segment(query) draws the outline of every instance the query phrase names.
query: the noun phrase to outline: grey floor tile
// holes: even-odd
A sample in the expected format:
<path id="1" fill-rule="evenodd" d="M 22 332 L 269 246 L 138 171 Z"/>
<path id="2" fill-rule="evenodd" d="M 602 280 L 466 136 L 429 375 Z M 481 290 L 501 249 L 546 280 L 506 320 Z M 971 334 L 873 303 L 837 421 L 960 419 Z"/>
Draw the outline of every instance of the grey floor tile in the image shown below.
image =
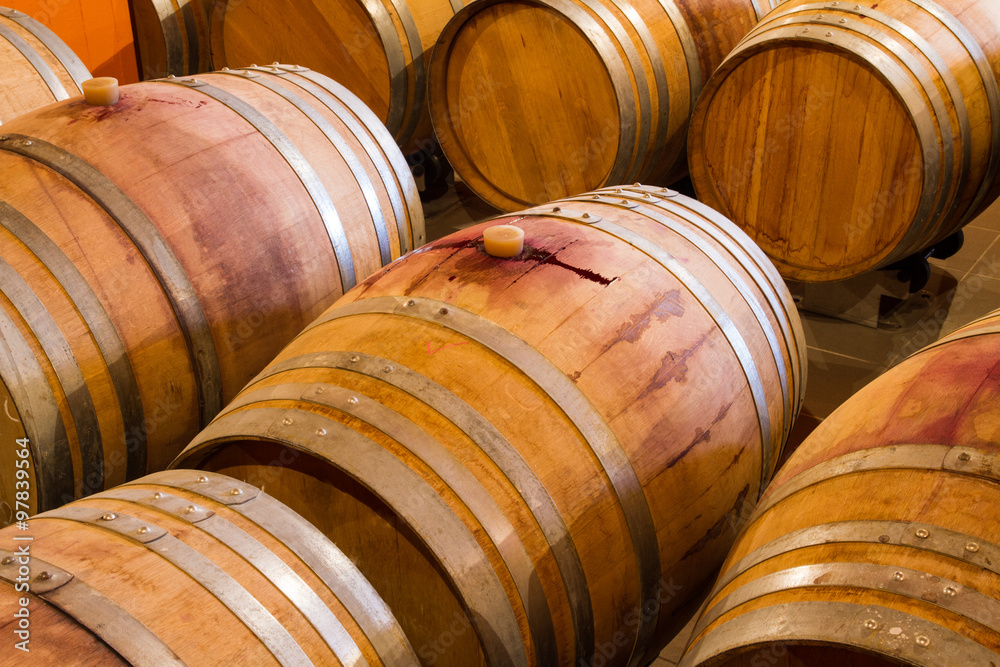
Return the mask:
<path id="1" fill-rule="evenodd" d="M 824 419 L 856 392 L 880 375 L 885 368 L 880 364 L 813 348 L 808 348 L 809 374 L 803 408 L 818 419 Z"/>
<path id="2" fill-rule="evenodd" d="M 1000 239 L 999 237 L 970 270 L 969 274 L 993 278 L 1000 278 Z"/>
<path id="3" fill-rule="evenodd" d="M 826 316 L 807 313 L 800 313 L 808 347 L 887 366 L 887 360 L 893 356 L 894 349 L 898 344 L 898 332 L 890 330 L 872 328 Z"/>
<path id="4" fill-rule="evenodd" d="M 994 311 L 1000 309 L 1000 278 L 989 278 L 973 274 L 964 279 L 959 285 L 947 307 L 947 314 L 941 328 L 941 336 L 947 335 L 968 323 Z"/>
<path id="5" fill-rule="evenodd" d="M 974 267 L 988 250 L 996 241 L 1000 233 L 994 230 L 969 226 L 965 228 L 964 233 L 965 240 L 962 248 L 954 255 L 946 259 L 929 259 L 931 264 L 964 274 Z"/>
<path id="6" fill-rule="evenodd" d="M 996 231 L 1000 231 L 1000 200 L 998 200 L 979 216 L 970 222 L 969 227 L 973 227 L 989 229 Z"/>

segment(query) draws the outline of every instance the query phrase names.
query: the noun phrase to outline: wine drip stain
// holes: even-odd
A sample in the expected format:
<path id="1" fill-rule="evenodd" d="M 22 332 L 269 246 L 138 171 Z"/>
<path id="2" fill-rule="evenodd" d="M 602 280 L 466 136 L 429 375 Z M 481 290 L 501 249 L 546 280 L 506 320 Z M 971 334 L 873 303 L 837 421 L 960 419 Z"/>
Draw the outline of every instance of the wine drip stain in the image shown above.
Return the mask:
<path id="1" fill-rule="evenodd" d="M 537 248 L 526 243 L 521 254 L 515 257 L 505 258 L 499 258 L 486 254 L 484 241 L 480 238 L 444 243 L 429 244 L 416 252 L 417 254 L 436 250 L 451 249 L 475 249 L 492 262 L 531 262 L 537 265 L 530 270 L 542 265 L 549 265 L 567 270 L 582 278 L 596 283 L 603 286 L 607 286 L 617 281 L 618 277 L 608 278 L 594 271 L 565 263 L 557 257 L 558 252 L 552 252 Z M 449 281 L 454 279 L 449 277 Z"/>

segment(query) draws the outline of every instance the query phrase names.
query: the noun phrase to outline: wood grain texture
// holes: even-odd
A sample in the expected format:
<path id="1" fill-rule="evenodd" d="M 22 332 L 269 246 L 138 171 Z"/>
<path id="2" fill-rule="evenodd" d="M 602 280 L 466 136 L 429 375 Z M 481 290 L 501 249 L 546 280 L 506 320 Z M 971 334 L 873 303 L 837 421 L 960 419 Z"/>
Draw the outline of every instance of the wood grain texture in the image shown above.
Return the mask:
<path id="1" fill-rule="evenodd" d="M 330 76 L 347 87 L 376 112 L 407 154 L 427 148 L 433 138 L 426 105 L 426 62 L 441 30 L 465 0 L 349 0 L 342 2 L 327 2 L 288 0 L 222 0 L 214 4 L 211 23 L 212 57 L 216 68 L 254 62 L 264 64 L 277 60 L 300 64 Z"/>
<path id="2" fill-rule="evenodd" d="M 47 104 L 81 94 L 80 83 L 90 76 L 74 78 L 74 70 L 67 69 L 68 63 L 64 63 L 33 31 L 45 27 L 37 23 L 27 26 L 14 19 L 25 17 L 21 12 L 12 13 L 6 8 L 0 8 L 0 123 L 5 123 L 22 114 Z M 44 71 L 53 78 L 55 85 L 51 86 L 43 75 Z M 72 54 L 67 45 L 53 35 L 54 39 Z M 30 56 L 36 56 L 42 62 L 36 65 L 30 60 Z"/>
<path id="3" fill-rule="evenodd" d="M 136 649 L 159 650 L 184 664 L 212 665 L 247 664 L 288 664 L 287 654 L 296 653 L 310 664 L 416 665 L 414 653 L 384 604 L 341 552 L 301 517 L 257 489 L 230 478 L 193 471 L 175 471 L 153 475 L 31 519 L 27 533 L 10 527 L 0 532 L 5 559 L 0 566 L 0 598 L 12 619 L 18 593 L 10 576 L 18 565 L 5 554 L 27 544 L 31 555 L 26 587 L 35 591 L 30 597 L 31 660 L 40 656 L 57 664 L 166 664 L 147 660 L 135 663 Z M 104 616 L 110 606 L 116 608 L 116 622 Z M 17 536 L 32 538 L 30 542 L 13 541 Z M 54 579 L 54 586 L 45 587 L 46 579 Z M 271 633 L 259 628 L 271 625 Z"/>
<path id="4" fill-rule="evenodd" d="M 136 40 L 139 50 L 141 79 L 148 80 L 173 75 L 180 76 L 212 71 L 213 67 L 211 53 L 209 27 L 212 4 L 209 0 L 137 0 L 132 3 Z M 249 60 L 239 64 L 249 64 Z"/>
<path id="5" fill-rule="evenodd" d="M 0 372 L 11 395 L 10 414 L 22 420 L 32 439 L 33 473 L 42 475 L 31 499 L 43 510 L 151 471 L 162 469 L 210 418 L 211 404 L 221 407 L 301 329 L 354 283 L 423 241 L 423 220 L 414 182 L 390 136 L 350 93 L 315 73 L 256 73 L 249 77 L 226 73 L 203 75 L 203 89 L 162 82 L 123 87 L 121 102 L 111 107 L 91 107 L 79 101 L 46 108 L 10 123 L 0 150 L 0 257 L 5 271 L 1 299 L 5 324 Z M 139 242 L 135 229 L 112 217 L 122 213 L 61 171 L 20 153 L 46 142 L 94 166 L 148 221 L 151 241 Z M 232 109 L 203 91 L 235 96 L 272 135 L 269 139 Z M 2 473 L 2 500 L 11 502 L 13 468 Z M 97 416 L 96 425 L 83 422 L 88 400 Z M 134 389 L 125 381 L 131 371 Z"/>
<path id="6" fill-rule="evenodd" d="M 604 186 L 638 181 L 664 184 L 684 174 L 684 146 L 690 112 L 705 79 L 757 21 L 751 0 L 708 2 L 701 0 L 639 0 L 627 4 L 613 0 L 490 0 L 472 5 L 455 16 L 440 37 L 430 64 L 429 93 L 434 130 L 454 169 L 479 196 L 500 209 L 510 211 Z"/>
<path id="7" fill-rule="evenodd" d="M 738 223 L 769 254 L 785 277 L 809 283 L 845 279 L 897 261 L 950 235 L 981 213 L 1000 193 L 1000 86 L 1000 50 L 996 36 L 1000 19 L 995 3 L 972 0 L 950 0 L 933 3 L 911 0 L 843 4 L 826 9 L 804 0 L 781 2 L 726 59 L 710 80 L 692 118 L 689 140 L 690 174 L 701 199 Z"/>
<path id="8" fill-rule="evenodd" d="M 746 525 L 728 557 L 681 665 L 744 665 L 773 655 L 779 665 L 806 664 L 974 664 L 955 653 L 962 643 L 994 656 L 1000 648 L 1000 632 L 989 615 L 1000 595 L 995 551 L 1000 535 L 995 506 L 1000 500 L 1000 485 L 994 461 L 1000 447 L 1000 414 L 996 409 L 1000 386 L 1000 358 L 997 354 L 997 329 L 1000 313 L 995 313 L 916 353 L 865 387 L 822 423 L 776 475 L 757 509 L 745 516 Z M 811 607 L 824 624 L 795 634 L 796 615 Z M 733 639 L 733 628 L 751 613 L 767 613 L 769 622 L 757 621 L 744 636 Z M 764 579 L 787 578 L 787 585 L 748 593 Z M 832 607 L 843 602 L 856 606 L 857 617 Z M 883 615 L 898 613 L 900 621 L 882 622 Z M 797 573 L 811 572 L 808 580 L 791 578 Z M 808 644 L 812 649 L 788 648 L 788 644 Z M 833 470 L 838 461 L 854 461 Z M 837 574 L 848 567 L 853 576 Z"/>
<path id="9" fill-rule="evenodd" d="M 587 664 L 602 650 L 608 666 L 650 661 L 684 621 L 677 611 L 711 573 L 734 538 L 725 515 L 755 498 L 798 410 L 804 368 L 798 319 L 780 278 L 738 230 L 697 203 L 661 189 L 636 188 L 499 218 L 429 244 L 362 283 L 291 343 L 175 461 L 253 481 L 315 522 L 346 551 L 392 608 L 425 665 L 495 664 L 479 617 L 508 618 L 485 603 L 488 586 L 470 596 L 465 570 L 448 564 L 453 556 L 487 569 L 502 595 L 494 604 L 508 609 L 526 656 L 507 643 L 513 664 Z M 525 229 L 526 249 L 518 258 L 499 259 L 485 255 L 481 241 L 484 227 L 507 222 Z M 442 503 L 445 510 L 432 521 L 424 513 Z M 399 503 L 401 488 L 421 496 Z M 748 377 L 759 377 L 759 395 Z"/>

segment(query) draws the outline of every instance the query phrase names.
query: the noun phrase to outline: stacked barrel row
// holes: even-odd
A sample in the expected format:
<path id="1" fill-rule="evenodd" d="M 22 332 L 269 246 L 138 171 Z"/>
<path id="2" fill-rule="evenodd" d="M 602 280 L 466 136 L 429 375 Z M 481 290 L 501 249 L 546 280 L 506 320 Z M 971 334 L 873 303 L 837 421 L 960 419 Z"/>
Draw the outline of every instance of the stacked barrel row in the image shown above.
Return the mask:
<path id="1" fill-rule="evenodd" d="M 741 232 L 695 201 L 659 188 L 634 187 L 599 191 L 475 226 L 416 250 L 350 292 L 294 340 L 191 444 L 174 464 L 218 472 L 257 484 L 311 520 L 351 558 L 390 606 L 425 665 L 520 665 L 588 664 L 600 652 L 607 665 L 645 664 L 683 624 L 700 583 L 710 578 L 732 540 L 725 514 L 758 496 L 770 477 L 802 398 L 804 358 L 797 315 L 778 276 Z M 504 222 L 515 223 L 526 235 L 521 255 L 501 259 L 483 251 L 485 228 Z"/>
<path id="2" fill-rule="evenodd" d="M 649 0 L 505 0 L 410 2 L 296 3 L 271 0 L 207 3 L 152 0 L 138 3 L 140 43 L 157 52 L 149 59 L 175 63 L 155 70 L 184 74 L 214 67 L 277 60 L 301 63 L 338 78 L 376 111 L 406 152 L 429 150 L 435 137 L 462 180 L 490 205 L 509 211 L 604 186 L 631 182 L 670 183 L 689 171 L 699 197 L 745 229 L 790 280 L 813 282 L 841 280 L 898 262 L 958 232 L 1000 195 L 1000 54 L 993 38 L 1000 26 L 1000 13 L 990 0 L 897 0 L 861 3 L 816 3 L 809 0 Z"/>
<path id="3" fill-rule="evenodd" d="M 267 64 L 275 60 L 300 64 L 333 77 L 360 98 L 379 117 L 406 153 L 428 149 L 432 135 L 426 101 L 426 74 L 430 51 L 445 24 L 466 2 L 462 0 L 303 2 L 288 0 L 191 1 L 159 0 L 138 0 L 133 3 L 140 56 L 148 78 L 170 74 L 187 75 L 253 63 Z"/>
<path id="4" fill-rule="evenodd" d="M 113 106 L 92 106 L 79 97 L 31 112 L 5 124 L 0 140 L 0 346 L 0 374 L 4 387 L 4 427 L 30 439 L 34 471 L 32 509 L 44 510 L 163 468 L 293 336 L 347 290 L 385 264 L 424 242 L 423 217 L 412 176 L 392 138 L 358 99 L 328 78 L 290 66 L 233 71 L 126 86 Z M 4 474 L 1 497 L 10 504 L 14 486 Z"/>
<path id="5" fill-rule="evenodd" d="M 32 585 L 69 640 L 46 651 L 113 649 L 128 661 L 135 654 L 208 662 L 308 659 L 326 665 L 331 642 L 301 600 L 316 600 L 296 582 L 304 597 L 288 601 L 270 597 L 281 567 L 262 549 L 279 555 L 351 631 L 324 586 L 343 602 L 343 586 L 315 582 L 284 549 L 314 567 L 286 537 L 300 529 L 292 522 L 283 534 L 259 523 L 270 538 L 217 505 L 235 508 L 258 487 L 304 518 L 348 556 L 391 613 L 400 626 L 384 642 L 408 655 L 397 639 L 403 635 L 423 665 L 553 665 L 595 660 L 621 666 L 650 660 L 685 621 L 700 583 L 707 582 L 731 544 L 726 514 L 762 493 L 797 413 L 803 391 L 804 347 L 795 309 L 776 272 L 741 232 L 705 207 L 666 189 L 635 186 L 598 192 L 469 229 L 423 247 L 358 285 L 292 342 L 192 443 L 174 465 L 189 469 L 120 486 L 30 519 L 26 531 L 5 530 L 11 540 L 28 532 L 37 548 Z M 516 221 L 528 238 L 522 255 L 504 260 L 483 252 L 484 227 Z M 201 641 L 221 644 L 212 652 L 186 638 L 190 616 L 157 600 L 205 600 L 196 607 L 220 619 Z M 144 597 L 110 590 L 120 558 L 136 565 L 135 585 L 153 590 Z M 128 628 L 129 646 L 101 620 L 113 613 L 112 626 Z M 96 600 L 89 612 L 79 611 L 77 595 Z M 184 589 L 171 589 L 170 580 L 185 571 Z M 12 394 L 36 385 L 4 382 Z M 231 523 L 263 545 L 248 541 Z"/>

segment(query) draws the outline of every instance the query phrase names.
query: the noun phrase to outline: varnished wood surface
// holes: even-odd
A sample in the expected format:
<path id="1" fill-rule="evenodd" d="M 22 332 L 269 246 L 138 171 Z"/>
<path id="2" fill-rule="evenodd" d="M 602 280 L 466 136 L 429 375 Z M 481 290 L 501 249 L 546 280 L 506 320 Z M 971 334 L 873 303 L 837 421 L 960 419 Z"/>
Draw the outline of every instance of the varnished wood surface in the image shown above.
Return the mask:
<path id="1" fill-rule="evenodd" d="M 406 153 L 427 149 L 433 137 L 426 107 L 426 68 L 431 49 L 444 26 L 464 0 L 391 0 L 327 2 L 288 0 L 243 0 L 231 2 L 223 0 L 214 4 L 211 22 L 212 57 L 216 68 L 253 63 L 266 64 L 275 61 L 297 63 L 331 76 L 361 98 L 386 124 Z"/>
<path id="2" fill-rule="evenodd" d="M 212 4 L 210 0 L 136 0 L 132 4 L 136 36 L 141 64 L 141 79 L 146 80 L 164 77 L 171 74 L 178 76 L 213 71 L 210 44 L 209 27 Z M 239 65 L 251 64 L 248 60 Z"/>
<path id="3" fill-rule="evenodd" d="M 26 359 L 4 361 L 4 380 L 16 400 L 15 388 L 50 392 L 67 433 L 72 461 L 71 495 L 79 495 L 90 473 L 79 454 L 84 447 L 103 447 L 104 482 L 89 482 L 90 492 L 125 482 L 128 458 L 145 446 L 148 471 L 163 469 L 201 427 L 202 400 L 228 401 L 281 347 L 343 292 L 343 268 L 330 233 L 342 226 L 356 280 L 370 275 L 386 261 L 423 242 L 423 220 L 413 180 L 384 129 L 374 134 L 375 119 L 341 108 L 338 115 L 310 92 L 316 85 L 301 75 L 257 73 L 255 79 L 225 74 L 202 75 L 202 81 L 258 110 L 277 133 L 273 139 L 291 143 L 316 176 L 316 190 L 332 202 L 335 214 L 324 219 L 303 183 L 306 172 L 296 172 L 274 144 L 231 109 L 195 88 L 165 83 L 146 83 L 122 88 L 122 100 L 112 107 L 91 107 L 79 100 L 44 109 L 3 127 L 10 136 L 28 136 L 58 146 L 95 166 L 142 211 L 180 266 L 180 276 L 157 277 L 150 265 L 166 254 L 153 250 L 148 257 L 99 203 L 54 170 L 15 153 L 0 150 L 0 200 L 7 206 L 0 232 L 0 254 L 55 324 L 36 331 L 7 294 L 0 302 L 44 382 L 27 386 Z M 212 346 L 197 358 L 200 365 L 218 359 L 220 383 L 206 389 L 198 380 L 188 342 L 193 335 L 207 336 Z M 20 216 L 58 248 L 44 260 L 9 228 Z M 99 434 L 82 435 L 67 394 L 90 397 L 98 416 Z M 199 304 L 209 330 L 193 330 L 176 313 L 176 300 Z M 101 320 L 120 341 L 125 359 L 105 358 L 96 325 Z M 127 363 L 134 373 L 138 395 L 120 395 L 111 377 Z M 11 403 L 10 414 L 30 423 L 40 415 L 39 406 Z M 279 93 L 283 93 L 329 124 L 330 137 Z M 138 423 L 126 424 L 122 406 L 137 399 L 142 410 Z M 11 502 L 13 467 L 2 472 L 2 500 Z M 61 279 L 90 294 L 99 307 L 84 306 Z M 80 372 L 86 384 L 76 390 L 63 387 L 69 372 Z M 56 451 L 51 437 L 32 441 L 33 452 Z M 54 258 L 79 274 L 60 278 Z M 52 422 L 35 421 L 35 433 L 50 434 Z M 32 511 L 45 490 L 36 484 L 31 495 Z M 189 281 L 191 294 L 180 293 L 180 279 Z M 71 356 L 55 357 L 63 345 Z M 69 463 L 60 454 L 53 464 Z M 337 106 L 351 96 L 343 91 Z M 274 92 L 257 82 L 274 84 Z"/>
<path id="4" fill-rule="evenodd" d="M 492 205 L 510 211 L 604 186 L 637 181 L 665 183 L 684 174 L 683 150 L 691 108 L 709 74 L 757 20 L 751 1 L 638 0 L 627 5 L 609 0 L 589 1 L 500 0 L 477 3 L 456 16 L 443 32 L 431 61 L 429 96 L 435 132 L 452 165 L 473 190 Z"/>
<path id="5" fill-rule="evenodd" d="M 996 37 L 1000 16 L 994 3 L 974 0 L 952 0 L 936 3 L 902 0 L 844 5 L 819 12 L 808 0 L 782 2 L 733 51 L 710 80 L 692 119 L 689 141 L 690 174 L 701 199 L 735 221 L 755 239 L 790 280 L 818 282 L 848 278 L 896 261 L 953 233 L 984 210 L 1000 193 L 998 175 L 1000 107 L 1000 49 Z"/>
<path id="6" fill-rule="evenodd" d="M 38 592 L 30 596 L 30 653 L 23 654 L 27 664 L 132 664 L 134 648 L 161 651 L 188 665 L 282 664 L 281 654 L 290 647 L 314 665 L 356 664 L 351 656 L 373 666 L 414 664 L 413 653 L 389 612 L 341 553 L 301 517 L 287 511 L 278 501 L 234 479 L 191 471 L 173 471 L 167 475 L 155 475 L 30 520 L 27 532 L 10 527 L 0 531 L 1 548 L 11 551 L 28 544 L 32 561 L 26 585 Z M 5 577 L 0 588 L 8 628 L 20 594 Z M 73 578 L 49 591 L 44 582 L 55 575 L 55 567 Z M 118 622 L 97 620 L 109 606 L 117 606 Z M 280 630 L 266 633 L 253 624 L 275 624 Z M 92 510 L 93 521 L 67 512 Z M 197 479 L 215 488 L 203 494 Z M 123 522 L 132 522 L 124 533 L 115 527 Z M 155 540 L 143 544 L 144 535 L 158 535 Z M 241 498 L 232 501 L 232 489 L 239 489 Z M 103 596 L 104 601 L 87 601 L 89 596 Z"/>
<path id="7" fill-rule="evenodd" d="M 854 621 L 831 611 L 825 626 L 792 642 L 813 644 L 805 664 L 855 664 L 844 652 L 860 650 L 849 643 L 860 635 L 853 626 L 873 618 L 872 634 L 888 653 L 885 664 L 934 664 L 932 657 L 954 651 L 955 643 L 932 642 L 927 658 L 901 657 L 890 649 L 914 644 L 916 623 L 928 621 L 992 652 L 1000 650 L 1000 632 L 979 614 L 1000 596 L 1000 578 L 987 551 L 1000 541 L 1000 527 L 993 509 L 1000 500 L 1000 485 L 988 463 L 976 463 L 978 456 L 995 456 L 1000 440 L 1000 416 L 996 409 L 1000 380 L 996 328 L 1000 313 L 956 332 L 955 337 L 920 351 L 865 387 L 821 424 L 778 473 L 728 557 L 706 609 L 714 619 L 697 626 L 684 665 L 741 665 L 766 651 L 781 649 L 783 623 L 795 621 L 792 610 L 782 622 L 782 610 L 792 603 L 852 603 L 862 608 L 900 610 L 914 620 L 901 622 L 905 643 L 895 642 L 876 610 Z M 875 566 L 882 575 L 874 581 L 857 579 L 835 585 L 817 571 L 816 580 L 737 604 L 725 600 L 765 577 L 786 576 L 798 567 L 829 568 Z M 771 610 L 770 636 L 764 637 L 765 625 L 757 625 L 759 635 L 733 646 L 731 659 L 710 658 L 726 625 L 755 610 Z M 794 548 L 775 548 L 777 541 L 793 539 L 798 530 L 844 527 L 846 523 L 887 526 L 868 530 L 869 538 L 852 540 L 817 537 Z M 819 474 L 822 468 L 846 457 L 885 457 L 893 448 L 911 455 L 875 469 Z M 945 470 L 917 465 L 913 445 L 959 448 Z M 922 593 L 906 595 L 894 588 L 912 580 Z M 894 524 L 911 536 L 904 542 L 892 536 Z M 805 487 L 796 481 L 811 473 L 817 477 Z M 753 555 L 763 549 L 772 549 L 767 558 Z"/>
<path id="8" fill-rule="evenodd" d="M 314 521 L 345 550 L 392 608 L 424 664 L 480 665 L 487 639 L 469 622 L 467 609 L 476 605 L 439 566 L 453 548 L 433 547 L 442 527 L 410 517 L 441 499 L 460 523 L 449 543 L 457 550 L 466 534 L 475 539 L 476 563 L 487 563 L 502 584 L 531 664 L 538 664 L 532 620 L 539 612 L 550 617 L 558 651 L 551 664 L 593 659 L 595 646 L 613 646 L 606 664 L 625 665 L 632 653 L 652 659 L 683 619 L 673 615 L 709 576 L 735 536 L 725 516 L 758 495 L 764 457 L 775 461 L 804 382 L 797 316 L 773 268 L 765 274 L 735 227 L 719 233 L 732 243 L 732 254 L 710 235 L 678 217 L 697 213 L 640 191 L 617 195 L 634 198 L 635 210 L 591 200 L 556 202 L 561 209 L 628 229 L 668 252 L 696 278 L 686 284 L 647 253 L 599 228 L 529 211 L 470 228 L 429 245 L 364 282 L 300 335 L 174 463 L 218 471 L 255 482 Z M 468 431 L 451 409 L 486 420 L 507 441 L 553 503 L 567 530 L 584 574 L 596 642 L 579 653 L 566 566 L 548 540 L 542 504 L 527 501 L 508 464 L 491 457 L 481 429 Z M 337 446 L 345 427 L 365 438 L 417 475 L 412 483 L 390 472 L 347 479 Z M 351 416 L 354 409 L 373 409 L 376 402 L 428 433 L 472 480 L 454 484 L 455 474 L 378 419 Z M 505 330 L 548 360 L 528 368 L 451 323 L 452 310 L 477 314 L 489 329 Z M 526 230 L 526 250 L 520 257 L 499 260 L 482 252 L 482 229 L 505 221 Z M 765 415 L 758 415 L 743 363 L 714 318 L 728 317 L 747 345 L 749 367 L 760 375 Z M 594 423 L 607 425 L 636 481 L 628 483 L 591 435 Z M 530 596 L 520 589 L 509 558 L 519 542 L 531 560 Z M 477 484 L 494 500 L 513 534 L 497 540 L 498 523 L 484 518 Z M 402 507 L 380 500 L 400 486 L 427 488 L 428 500 Z M 439 390 L 405 389 L 404 380 L 424 377 L 455 396 L 449 407 L 438 402 Z M 659 561 L 652 599 L 641 590 L 640 568 L 652 557 Z M 568 385 L 551 395 L 539 375 L 550 363 Z M 633 524 L 636 499 L 649 505 L 651 533 Z M 653 634 L 635 648 L 644 602 Z M 396 310 L 361 313 L 377 304 L 398 303 Z M 696 284 L 707 290 L 713 305 L 698 301 Z M 427 317 L 406 317 L 407 307 L 432 314 Z M 587 419 L 565 402 L 574 395 Z M 370 372 L 351 368 L 378 359 Z M 770 436 L 763 436 L 761 418 L 770 422 Z M 691 240 L 666 227 L 677 224 Z"/>
<path id="9" fill-rule="evenodd" d="M 0 25 L 25 42 L 27 48 L 37 54 L 48 67 L 62 87 L 62 91 L 53 92 L 36 68 L 13 42 L 0 35 L 0 123 L 6 123 L 24 113 L 53 102 L 80 94 L 79 84 L 55 54 L 30 31 L 11 18 L 0 15 Z"/>

